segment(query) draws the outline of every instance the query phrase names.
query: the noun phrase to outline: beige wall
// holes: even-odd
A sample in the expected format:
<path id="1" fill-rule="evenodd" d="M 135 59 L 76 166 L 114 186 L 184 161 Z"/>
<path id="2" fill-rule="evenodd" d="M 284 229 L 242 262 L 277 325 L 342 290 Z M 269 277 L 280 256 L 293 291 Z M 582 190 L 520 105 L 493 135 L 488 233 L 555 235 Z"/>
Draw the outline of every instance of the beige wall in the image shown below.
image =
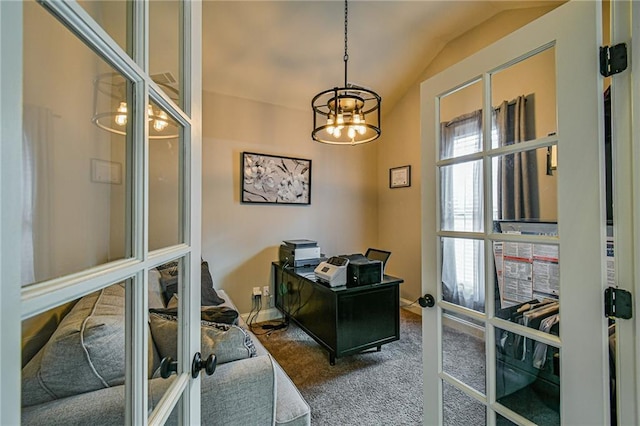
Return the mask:
<path id="1" fill-rule="evenodd" d="M 379 219 L 378 226 L 379 240 L 378 245 L 393 251 L 394 264 L 390 264 L 389 273 L 404 277 L 405 282 L 401 287 L 401 297 L 413 301 L 421 295 L 421 250 L 420 246 L 421 230 L 420 208 L 421 186 L 421 173 L 428 173 L 428 179 L 435 179 L 435 171 L 426 171 L 420 170 L 421 149 L 436 149 L 432 146 L 420 148 L 420 93 L 419 84 L 423 81 L 476 52 L 552 9 L 547 7 L 543 8 L 513 10 L 501 13 L 478 26 L 446 45 L 436 57 L 426 66 L 425 70 L 395 107 L 384 118 L 384 129 L 379 146 L 378 167 L 380 171 L 378 178 L 379 195 L 378 200 Z M 412 184 L 410 188 L 389 189 L 387 175 L 389 168 L 408 164 L 412 166 Z"/>
<path id="2" fill-rule="evenodd" d="M 367 247 L 376 245 L 378 239 L 377 144 L 348 147 L 331 146 L 312 142 L 310 134 L 312 123 L 311 113 L 205 92 L 203 96 L 203 192 L 202 255 L 209 263 L 216 287 L 224 289 L 232 298 L 242 314 L 250 311 L 252 286 L 271 285 L 271 262 L 278 259 L 278 248 L 283 240 L 304 238 L 316 240 L 326 256 L 365 251 Z M 240 204 L 241 155 L 243 151 L 302 158 L 312 160 L 311 205 Z"/>

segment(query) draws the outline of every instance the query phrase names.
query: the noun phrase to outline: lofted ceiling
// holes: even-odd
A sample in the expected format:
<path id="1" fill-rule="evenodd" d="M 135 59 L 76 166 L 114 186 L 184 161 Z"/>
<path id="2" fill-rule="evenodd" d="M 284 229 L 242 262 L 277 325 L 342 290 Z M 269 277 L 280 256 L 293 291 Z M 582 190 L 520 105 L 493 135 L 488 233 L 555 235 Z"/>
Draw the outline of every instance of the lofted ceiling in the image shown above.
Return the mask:
<path id="1" fill-rule="evenodd" d="M 344 2 L 339 0 L 309 1 L 203 1 L 203 90 L 303 110 L 310 110 L 311 98 L 318 92 L 344 84 Z M 493 16 L 506 10 L 554 5 L 557 1 L 360 1 L 349 1 L 348 48 L 348 82 L 373 89 L 383 97 L 383 112 L 394 105 L 430 62 L 447 43 Z"/>

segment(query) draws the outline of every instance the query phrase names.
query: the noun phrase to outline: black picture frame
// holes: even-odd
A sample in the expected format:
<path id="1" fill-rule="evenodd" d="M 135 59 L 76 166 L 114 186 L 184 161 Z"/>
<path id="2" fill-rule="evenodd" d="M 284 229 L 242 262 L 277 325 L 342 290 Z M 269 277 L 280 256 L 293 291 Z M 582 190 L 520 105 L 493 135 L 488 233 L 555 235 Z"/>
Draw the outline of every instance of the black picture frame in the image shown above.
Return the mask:
<path id="1" fill-rule="evenodd" d="M 311 205 L 311 173 L 312 161 L 307 159 L 250 152 L 242 152 L 241 159 L 241 202 L 248 204 L 276 204 L 299 205 Z"/>
<path id="2" fill-rule="evenodd" d="M 389 173 L 389 188 L 395 189 L 393 188 L 410 187 L 411 185 L 411 165 L 406 165 L 404 166 L 390 168 Z"/>

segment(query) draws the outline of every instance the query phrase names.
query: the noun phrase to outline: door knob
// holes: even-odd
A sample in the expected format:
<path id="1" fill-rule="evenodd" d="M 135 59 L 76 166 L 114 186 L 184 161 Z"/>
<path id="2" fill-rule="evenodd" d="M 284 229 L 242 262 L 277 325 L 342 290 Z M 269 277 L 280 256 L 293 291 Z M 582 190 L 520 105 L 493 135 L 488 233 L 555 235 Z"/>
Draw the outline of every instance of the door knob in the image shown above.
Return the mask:
<path id="1" fill-rule="evenodd" d="M 425 308 L 428 307 L 432 307 L 435 305 L 435 301 L 434 297 L 430 294 L 425 294 L 425 295 L 419 298 L 418 301 L 421 307 Z"/>
<path id="2" fill-rule="evenodd" d="M 160 369 L 160 373 L 162 378 L 167 379 L 172 373 L 177 372 L 177 361 L 174 361 L 173 358 L 169 357 L 165 357 L 161 360 Z"/>
<path id="3" fill-rule="evenodd" d="M 206 360 L 202 360 L 200 352 L 196 352 L 193 359 L 192 366 L 192 377 L 197 378 L 201 369 L 205 369 L 206 375 L 212 375 L 216 369 L 217 363 L 217 359 L 214 354 L 210 354 Z"/>

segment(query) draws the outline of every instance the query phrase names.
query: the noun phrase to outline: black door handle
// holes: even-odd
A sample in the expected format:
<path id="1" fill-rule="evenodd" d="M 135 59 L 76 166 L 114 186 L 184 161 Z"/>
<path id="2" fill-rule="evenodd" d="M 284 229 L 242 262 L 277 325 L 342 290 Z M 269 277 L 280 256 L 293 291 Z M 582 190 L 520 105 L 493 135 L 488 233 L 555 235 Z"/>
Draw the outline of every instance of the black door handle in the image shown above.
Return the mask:
<path id="1" fill-rule="evenodd" d="M 421 307 L 425 308 L 428 307 L 432 307 L 435 305 L 435 301 L 434 297 L 430 294 L 425 294 L 425 295 L 419 298 L 418 301 Z"/>
<path id="2" fill-rule="evenodd" d="M 174 361 L 173 358 L 169 357 L 165 357 L 161 360 L 160 369 L 160 373 L 162 378 L 167 379 L 172 373 L 177 372 L 177 361 Z"/>
<path id="3" fill-rule="evenodd" d="M 196 352 L 193 359 L 191 372 L 193 378 L 197 378 L 201 369 L 205 369 L 206 375 L 212 375 L 217 367 L 217 357 L 212 353 L 206 360 L 202 360 L 200 352 Z M 172 373 L 177 372 L 177 362 L 170 357 L 166 357 L 161 360 L 160 369 L 161 378 L 166 378 L 170 377 Z"/>
<path id="4" fill-rule="evenodd" d="M 193 359 L 192 366 L 192 377 L 197 378 L 201 369 L 205 369 L 206 375 L 212 375 L 216 369 L 217 363 L 217 359 L 215 354 L 210 354 L 206 360 L 202 360 L 200 352 L 196 352 Z"/>

